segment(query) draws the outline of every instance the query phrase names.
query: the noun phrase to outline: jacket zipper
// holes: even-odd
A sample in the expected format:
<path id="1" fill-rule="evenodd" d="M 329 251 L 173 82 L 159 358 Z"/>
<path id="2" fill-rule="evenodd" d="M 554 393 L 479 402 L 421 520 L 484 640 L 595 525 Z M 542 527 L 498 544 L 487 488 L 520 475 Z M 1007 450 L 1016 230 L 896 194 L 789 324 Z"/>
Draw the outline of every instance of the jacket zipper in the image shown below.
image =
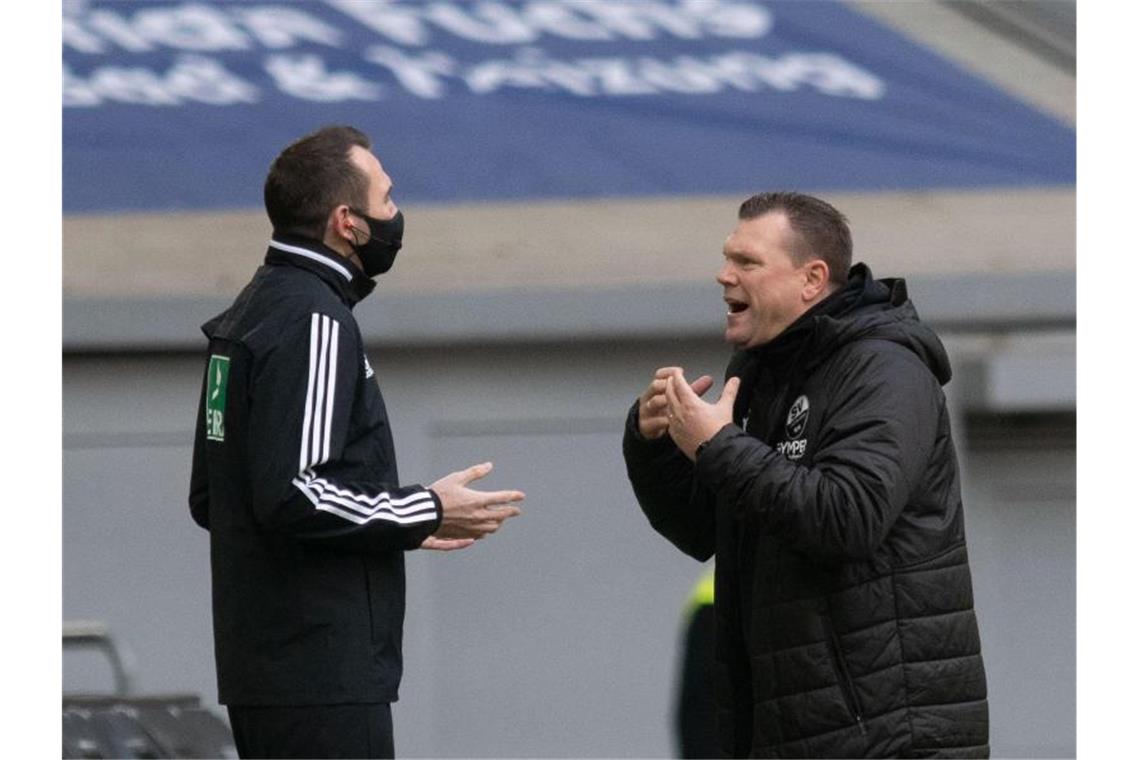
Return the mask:
<path id="1" fill-rule="evenodd" d="M 840 642 L 829 617 L 827 626 L 831 640 L 836 664 L 840 674 L 841 681 L 839 685 L 841 692 L 849 710 L 853 716 L 861 734 L 866 735 L 867 731 L 863 721 L 862 711 L 859 705 L 853 682 L 840 646 Z"/>

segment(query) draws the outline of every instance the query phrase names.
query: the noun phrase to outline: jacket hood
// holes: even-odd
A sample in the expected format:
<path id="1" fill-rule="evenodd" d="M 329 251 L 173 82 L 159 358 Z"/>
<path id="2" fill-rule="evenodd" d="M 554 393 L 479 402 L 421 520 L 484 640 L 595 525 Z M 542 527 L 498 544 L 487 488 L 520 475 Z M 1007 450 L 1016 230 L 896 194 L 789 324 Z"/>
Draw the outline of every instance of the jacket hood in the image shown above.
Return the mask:
<path id="1" fill-rule="evenodd" d="M 900 278 L 875 280 L 867 264 L 857 263 L 851 269 L 845 286 L 814 306 L 768 344 L 738 351 L 731 360 L 726 376 L 746 376 L 764 366 L 803 373 L 810 371 L 843 346 L 853 341 L 873 338 L 890 341 L 905 347 L 916 355 L 944 386 L 952 375 L 948 356 L 940 340 L 932 330 L 920 321 L 917 311 L 908 297 L 905 281 Z"/>
<path id="2" fill-rule="evenodd" d="M 813 336 L 815 362 L 851 341 L 872 338 L 894 342 L 906 348 L 918 356 L 944 386 L 951 379 L 952 373 L 948 356 L 941 341 L 931 328 L 920 321 L 916 308 L 908 296 L 905 280 L 898 278 L 875 280 L 868 266 L 861 263 L 852 267 L 847 286 L 837 293 L 837 308 L 824 310 L 812 318 L 815 332 Z"/>

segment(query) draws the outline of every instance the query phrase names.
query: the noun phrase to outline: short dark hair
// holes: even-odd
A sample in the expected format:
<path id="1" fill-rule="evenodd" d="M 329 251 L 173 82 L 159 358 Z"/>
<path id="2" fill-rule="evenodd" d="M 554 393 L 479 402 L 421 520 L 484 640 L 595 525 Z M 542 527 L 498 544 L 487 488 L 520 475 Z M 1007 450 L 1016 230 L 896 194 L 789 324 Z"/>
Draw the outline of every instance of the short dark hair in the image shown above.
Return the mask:
<path id="1" fill-rule="evenodd" d="M 317 239 L 323 238 L 329 213 L 338 205 L 345 204 L 358 208 L 367 208 L 369 181 L 368 175 L 350 161 L 349 154 L 354 145 L 371 150 L 371 142 L 367 135 L 352 126 L 335 125 L 324 127 L 293 142 L 276 157 L 270 167 L 264 186 L 264 199 L 266 210 L 275 232 L 287 232 Z"/>
<path id="2" fill-rule="evenodd" d="M 753 195 L 741 204 L 738 215 L 740 220 L 752 219 L 774 211 L 781 211 L 785 213 L 792 228 L 798 235 L 802 244 L 793 251 L 793 257 L 797 264 L 803 265 L 811 258 L 820 258 L 828 265 L 830 282 L 841 286 L 845 284 L 851 264 L 853 246 L 850 230 L 845 216 L 835 208 L 819 198 L 795 192 L 769 192 Z"/>

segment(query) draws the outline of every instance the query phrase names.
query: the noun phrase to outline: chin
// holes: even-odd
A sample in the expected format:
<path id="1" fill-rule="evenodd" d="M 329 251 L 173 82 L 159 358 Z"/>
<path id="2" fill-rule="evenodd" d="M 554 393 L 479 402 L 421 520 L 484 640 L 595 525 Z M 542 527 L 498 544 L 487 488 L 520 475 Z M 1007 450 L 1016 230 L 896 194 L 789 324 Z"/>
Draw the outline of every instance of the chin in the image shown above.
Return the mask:
<path id="1" fill-rule="evenodd" d="M 745 348 L 748 341 L 747 336 L 742 336 L 735 334 L 730 330 L 726 330 L 723 337 L 724 341 L 738 348 Z"/>
<path id="2" fill-rule="evenodd" d="M 741 345 L 741 348 L 745 348 L 747 349 L 759 347 L 771 342 L 772 337 L 753 337 Z"/>

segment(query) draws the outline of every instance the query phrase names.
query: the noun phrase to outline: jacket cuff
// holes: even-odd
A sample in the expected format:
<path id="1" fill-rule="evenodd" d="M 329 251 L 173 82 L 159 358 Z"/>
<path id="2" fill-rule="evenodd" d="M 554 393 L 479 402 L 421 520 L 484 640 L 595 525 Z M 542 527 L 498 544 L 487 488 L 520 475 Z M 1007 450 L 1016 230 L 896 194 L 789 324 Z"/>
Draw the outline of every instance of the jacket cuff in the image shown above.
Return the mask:
<path id="1" fill-rule="evenodd" d="M 438 494 L 432 489 L 424 487 L 423 489 L 430 495 L 436 508 L 436 519 L 430 524 L 430 529 L 425 538 L 434 534 L 441 527 L 443 516 L 443 507 L 442 502 Z"/>
<path id="2" fill-rule="evenodd" d="M 725 480 L 735 474 L 736 457 L 731 454 L 730 450 L 741 437 L 747 438 L 749 443 L 765 446 L 763 442 L 750 436 L 741 428 L 735 424 L 726 424 L 711 438 L 694 462 L 695 474 L 702 484 L 716 491 L 723 485 Z"/>

